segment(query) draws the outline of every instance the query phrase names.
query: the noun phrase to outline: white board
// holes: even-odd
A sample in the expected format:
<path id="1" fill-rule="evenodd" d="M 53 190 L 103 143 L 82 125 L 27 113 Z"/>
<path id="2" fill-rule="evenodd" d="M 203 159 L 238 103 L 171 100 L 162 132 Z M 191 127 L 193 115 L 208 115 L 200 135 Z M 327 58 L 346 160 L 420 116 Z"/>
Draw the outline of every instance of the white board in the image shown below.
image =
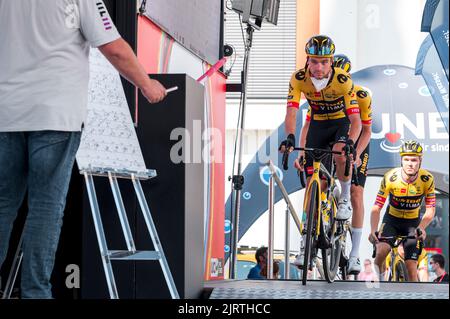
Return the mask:
<path id="1" fill-rule="evenodd" d="M 91 49 L 90 58 L 90 74 L 87 119 L 85 123 L 80 146 L 76 158 L 80 170 L 89 170 L 96 168 L 133 171 L 139 173 L 146 173 L 146 168 L 129 109 L 119 74 L 104 56 L 96 49 Z"/>

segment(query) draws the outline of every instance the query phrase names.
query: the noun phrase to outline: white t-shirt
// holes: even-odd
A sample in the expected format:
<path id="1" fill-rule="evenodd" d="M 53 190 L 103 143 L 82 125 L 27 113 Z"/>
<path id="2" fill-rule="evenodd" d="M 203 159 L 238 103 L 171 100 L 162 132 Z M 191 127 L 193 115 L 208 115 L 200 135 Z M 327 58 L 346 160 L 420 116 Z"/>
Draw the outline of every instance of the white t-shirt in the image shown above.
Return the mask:
<path id="1" fill-rule="evenodd" d="M 119 39 L 120 35 L 113 23 L 102 0 L 0 0 L 0 132 L 53 130 L 64 131 L 80 131 L 86 116 L 89 74 L 89 46 L 97 47 Z"/>

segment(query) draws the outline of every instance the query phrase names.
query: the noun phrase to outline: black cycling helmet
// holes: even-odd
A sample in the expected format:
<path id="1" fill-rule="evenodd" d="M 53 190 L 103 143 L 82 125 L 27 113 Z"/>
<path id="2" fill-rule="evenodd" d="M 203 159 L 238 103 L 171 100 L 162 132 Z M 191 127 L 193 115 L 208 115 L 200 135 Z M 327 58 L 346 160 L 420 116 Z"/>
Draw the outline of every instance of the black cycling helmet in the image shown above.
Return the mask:
<path id="1" fill-rule="evenodd" d="M 413 140 L 409 140 L 405 142 L 404 142 L 400 149 L 400 155 L 403 156 L 420 156 L 420 158 L 423 154 L 423 148 L 419 142 Z"/>
<path id="2" fill-rule="evenodd" d="M 305 51 L 308 57 L 332 57 L 335 51 L 335 47 L 334 43 L 330 37 L 322 35 L 317 35 L 310 38 L 307 43 L 305 47 Z"/>
<path id="3" fill-rule="evenodd" d="M 351 62 L 349 58 L 346 55 L 342 54 L 336 54 L 338 55 L 334 55 L 334 59 L 333 66 L 336 67 L 340 68 L 347 72 L 350 72 L 351 70 Z"/>

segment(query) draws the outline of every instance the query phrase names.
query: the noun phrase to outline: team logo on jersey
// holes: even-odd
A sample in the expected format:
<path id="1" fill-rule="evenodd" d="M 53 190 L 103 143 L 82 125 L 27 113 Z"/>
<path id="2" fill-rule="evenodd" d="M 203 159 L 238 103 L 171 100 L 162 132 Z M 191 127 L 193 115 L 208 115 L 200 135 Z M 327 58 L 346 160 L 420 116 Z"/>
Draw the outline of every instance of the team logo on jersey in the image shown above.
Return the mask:
<path id="1" fill-rule="evenodd" d="M 397 174 L 393 174 L 390 178 L 390 180 L 389 178 L 390 182 L 395 182 L 396 181 L 398 177 L 397 178 Z"/>
<path id="2" fill-rule="evenodd" d="M 366 92 L 362 90 L 361 90 L 357 92 L 357 96 L 362 99 L 367 97 L 368 96 L 367 92 Z"/>
<path id="3" fill-rule="evenodd" d="M 348 81 L 348 77 L 343 74 L 339 74 L 337 77 L 338 81 L 342 84 L 346 83 Z"/>
<path id="4" fill-rule="evenodd" d="M 420 177 L 422 181 L 426 183 L 427 182 L 430 180 L 430 176 L 428 175 L 421 175 Z"/>
<path id="5" fill-rule="evenodd" d="M 297 72 L 295 76 L 296 79 L 300 81 L 304 80 L 305 79 L 305 75 L 306 75 L 305 71 L 302 70 L 302 71 Z"/>

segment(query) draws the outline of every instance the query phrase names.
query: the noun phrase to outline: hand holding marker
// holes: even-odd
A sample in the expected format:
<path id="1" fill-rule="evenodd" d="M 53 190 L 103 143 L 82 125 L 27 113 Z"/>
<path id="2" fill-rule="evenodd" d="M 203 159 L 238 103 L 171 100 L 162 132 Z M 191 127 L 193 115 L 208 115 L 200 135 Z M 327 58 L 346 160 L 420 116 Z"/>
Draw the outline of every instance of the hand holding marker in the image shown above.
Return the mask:
<path id="1" fill-rule="evenodd" d="M 178 86 L 173 87 L 168 89 L 166 89 L 166 92 L 167 94 L 174 91 L 178 90 Z"/>

